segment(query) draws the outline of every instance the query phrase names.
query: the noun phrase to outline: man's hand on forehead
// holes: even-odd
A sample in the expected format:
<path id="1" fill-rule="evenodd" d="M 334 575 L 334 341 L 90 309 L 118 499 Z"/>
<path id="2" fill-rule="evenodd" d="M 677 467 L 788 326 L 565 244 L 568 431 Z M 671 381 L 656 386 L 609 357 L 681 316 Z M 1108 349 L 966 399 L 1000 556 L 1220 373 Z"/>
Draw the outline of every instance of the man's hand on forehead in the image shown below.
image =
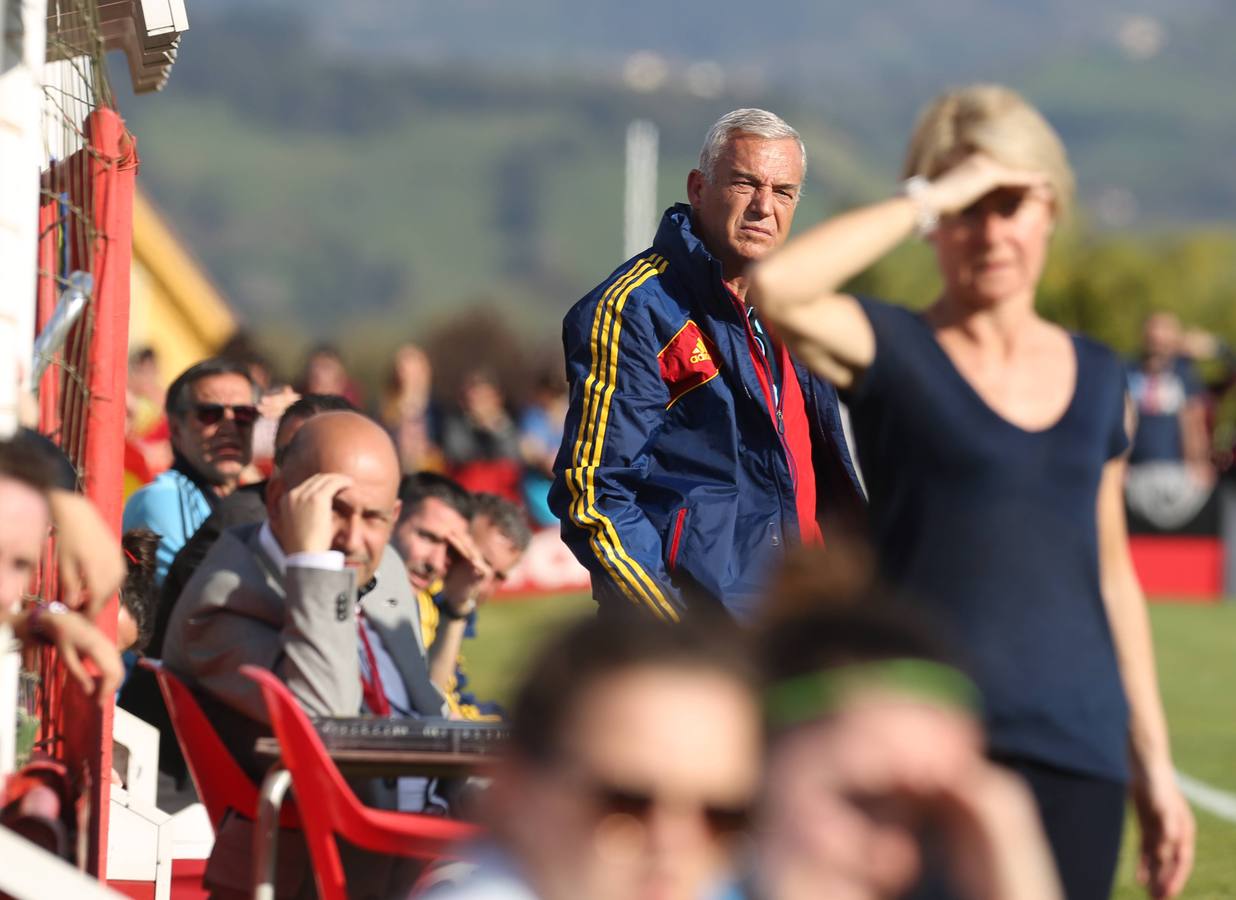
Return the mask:
<path id="1" fill-rule="evenodd" d="M 461 528 L 452 529 L 444 534 L 446 542 L 458 562 L 470 565 L 481 576 L 492 574 L 491 570 L 466 526 Z"/>
<path id="2" fill-rule="evenodd" d="M 467 528 L 449 530 L 445 536 L 453 558 L 445 579 L 443 589 L 448 604 L 456 615 L 466 614 L 475 609 L 480 589 L 492 576 L 493 572 L 476 545 Z"/>
<path id="3" fill-rule="evenodd" d="M 286 554 L 305 552 L 324 552 L 331 549 L 333 541 L 333 506 L 337 495 L 353 485 L 353 479 L 349 476 L 337 473 L 318 473 L 308 477 L 297 486 L 288 490 L 280 500 L 279 510 L 283 525 L 283 549 Z"/>

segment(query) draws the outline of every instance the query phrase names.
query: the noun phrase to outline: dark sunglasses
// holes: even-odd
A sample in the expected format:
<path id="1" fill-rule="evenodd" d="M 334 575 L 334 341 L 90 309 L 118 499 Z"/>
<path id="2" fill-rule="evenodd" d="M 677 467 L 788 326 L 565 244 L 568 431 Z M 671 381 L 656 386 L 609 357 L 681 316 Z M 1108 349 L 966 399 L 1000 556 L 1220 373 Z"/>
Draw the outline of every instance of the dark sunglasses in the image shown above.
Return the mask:
<path id="1" fill-rule="evenodd" d="M 199 423 L 209 426 L 221 422 L 229 409 L 237 425 L 242 426 L 251 426 L 257 419 L 260 413 L 255 405 L 228 405 L 212 403 L 199 403 L 193 405 L 192 410 Z"/>
<path id="2" fill-rule="evenodd" d="M 615 815 L 627 816 L 643 822 L 648 820 L 655 806 L 661 803 L 672 802 L 647 792 L 593 781 L 591 792 L 604 816 Z M 714 837 L 721 839 L 729 838 L 745 830 L 749 826 L 751 810 L 746 806 L 728 806 L 705 802 L 697 802 L 696 809 L 703 817 Z"/>

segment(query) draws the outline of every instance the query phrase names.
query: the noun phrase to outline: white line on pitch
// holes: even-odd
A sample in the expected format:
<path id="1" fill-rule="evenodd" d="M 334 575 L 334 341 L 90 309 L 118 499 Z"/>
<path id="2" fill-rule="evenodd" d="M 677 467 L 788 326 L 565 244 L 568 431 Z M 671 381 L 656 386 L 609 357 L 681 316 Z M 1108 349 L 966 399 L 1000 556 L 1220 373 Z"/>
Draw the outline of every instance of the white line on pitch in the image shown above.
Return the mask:
<path id="1" fill-rule="evenodd" d="M 1212 786 L 1178 771 L 1177 776 L 1178 783 L 1185 797 L 1196 806 L 1228 822 L 1236 823 L 1236 795 Z"/>

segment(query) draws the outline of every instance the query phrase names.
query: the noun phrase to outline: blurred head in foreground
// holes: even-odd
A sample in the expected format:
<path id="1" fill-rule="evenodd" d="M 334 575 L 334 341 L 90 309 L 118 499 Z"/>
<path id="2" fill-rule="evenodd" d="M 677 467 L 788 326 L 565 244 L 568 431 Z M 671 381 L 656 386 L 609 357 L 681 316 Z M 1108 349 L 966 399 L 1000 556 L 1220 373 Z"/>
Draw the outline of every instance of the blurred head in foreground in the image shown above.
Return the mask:
<path id="1" fill-rule="evenodd" d="M 733 840 L 742 831 L 757 786 L 760 745 L 757 700 L 748 659 L 737 636 L 728 627 L 620 619 L 592 620 L 572 626 L 547 645 L 531 668 L 513 706 L 511 758 L 491 789 L 494 833 L 541 900 L 621 900 L 647 898 L 694 900 L 727 876 Z"/>
<path id="2" fill-rule="evenodd" d="M 935 99 L 921 114 L 910 142 L 903 170 L 906 177 L 921 176 L 933 180 L 979 153 L 1010 169 L 1041 174 L 1044 184 L 1031 187 L 1010 185 L 996 188 L 964 209 L 942 216 L 930 237 L 948 298 L 983 309 L 1015 298 L 1032 298 L 1044 268 L 1054 225 L 1069 213 L 1074 195 L 1074 179 L 1062 140 L 1042 114 L 1012 89 L 992 84 L 976 84 L 946 92 Z"/>
<path id="3" fill-rule="evenodd" d="M 9 613 L 16 612 L 39 562 L 52 520 L 47 495 L 55 483 L 55 476 L 50 463 L 29 444 L 14 440 L 0 441 L 0 622 Z"/>
<path id="4" fill-rule="evenodd" d="M 974 152 L 980 152 L 1011 168 L 1044 172 L 1050 184 L 1057 216 L 1066 214 L 1072 205 L 1075 181 L 1063 143 L 1055 130 L 1040 112 L 1015 91 L 998 84 L 973 84 L 940 94 L 921 113 L 910 141 L 903 169 L 904 178 L 920 174 L 932 180 Z"/>
<path id="5" fill-rule="evenodd" d="M 858 578 L 836 572 L 835 553 L 804 552 L 790 561 L 758 639 L 757 653 L 763 674 L 767 746 L 764 789 L 755 819 L 749 893 L 767 900 L 873 900 L 902 896 L 921 876 L 923 840 L 943 849 L 949 874 L 964 897 L 1054 897 L 1054 874 L 1027 790 L 984 759 L 977 690 L 951 662 L 948 651 L 912 610 L 881 598 Z M 1004 893 L 1010 877 L 1036 893 Z"/>

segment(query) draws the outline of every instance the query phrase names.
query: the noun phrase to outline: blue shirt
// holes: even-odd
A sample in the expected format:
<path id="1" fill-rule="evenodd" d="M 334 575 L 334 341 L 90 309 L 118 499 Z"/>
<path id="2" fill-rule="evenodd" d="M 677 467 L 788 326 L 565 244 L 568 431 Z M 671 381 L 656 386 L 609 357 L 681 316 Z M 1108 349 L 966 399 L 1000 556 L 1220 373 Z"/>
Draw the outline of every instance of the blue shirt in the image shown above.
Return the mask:
<path id="1" fill-rule="evenodd" d="M 175 556 L 211 513 L 211 505 L 198 486 L 185 475 L 174 469 L 169 469 L 133 494 L 124 507 L 122 529 L 126 531 L 136 528 L 148 528 L 160 536 L 156 554 L 155 581 L 161 586 Z"/>
<path id="2" fill-rule="evenodd" d="M 1180 417 L 1188 403 L 1202 392 L 1202 386 L 1190 361 L 1178 357 L 1169 369 L 1160 373 L 1147 372 L 1139 365 L 1131 366 L 1128 373 L 1129 391 L 1138 414 L 1138 422 L 1130 455 L 1130 464 L 1150 462 L 1184 462 L 1184 452 Z"/>
<path id="3" fill-rule="evenodd" d="M 997 754 L 1023 757 L 1073 771 L 1121 781 L 1127 779 L 1127 708 L 1100 589 L 1096 502 L 1102 469 L 1128 447 L 1124 427 L 1125 378 L 1122 364 L 1108 348 L 1080 336 L 1072 337 L 1077 360 L 1076 389 L 1067 410 L 1055 424 L 1035 433 L 1019 428 L 990 409 L 955 367 L 925 320 L 908 310 L 865 299 L 859 300 L 875 331 L 876 357 L 849 397 L 860 462 L 868 483 L 871 521 L 883 575 L 915 602 L 926 607 L 955 643 L 984 694 L 990 749 Z"/>

